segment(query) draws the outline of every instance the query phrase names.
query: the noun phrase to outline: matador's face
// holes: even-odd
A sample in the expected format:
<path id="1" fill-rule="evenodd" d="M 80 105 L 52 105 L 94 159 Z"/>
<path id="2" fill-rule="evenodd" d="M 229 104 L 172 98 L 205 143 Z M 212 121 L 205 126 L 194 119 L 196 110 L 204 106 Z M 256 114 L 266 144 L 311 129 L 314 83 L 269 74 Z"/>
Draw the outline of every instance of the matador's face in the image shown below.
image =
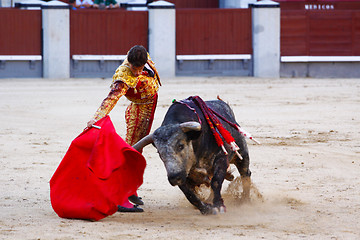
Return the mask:
<path id="1" fill-rule="evenodd" d="M 140 75 L 141 75 L 142 72 L 144 68 L 144 65 L 139 67 L 137 67 L 133 66 L 130 62 L 130 69 L 134 76 L 136 77 Z"/>

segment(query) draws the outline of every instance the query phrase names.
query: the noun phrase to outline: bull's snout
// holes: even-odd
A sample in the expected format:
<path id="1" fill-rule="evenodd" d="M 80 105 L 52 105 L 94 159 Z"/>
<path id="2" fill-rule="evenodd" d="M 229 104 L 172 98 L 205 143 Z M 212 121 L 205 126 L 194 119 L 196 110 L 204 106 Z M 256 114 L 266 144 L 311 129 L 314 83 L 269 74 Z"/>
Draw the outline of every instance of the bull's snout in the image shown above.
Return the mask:
<path id="1" fill-rule="evenodd" d="M 181 185 L 185 183 L 186 179 L 186 174 L 181 172 L 180 173 L 170 174 L 168 176 L 168 180 L 172 186 Z"/>

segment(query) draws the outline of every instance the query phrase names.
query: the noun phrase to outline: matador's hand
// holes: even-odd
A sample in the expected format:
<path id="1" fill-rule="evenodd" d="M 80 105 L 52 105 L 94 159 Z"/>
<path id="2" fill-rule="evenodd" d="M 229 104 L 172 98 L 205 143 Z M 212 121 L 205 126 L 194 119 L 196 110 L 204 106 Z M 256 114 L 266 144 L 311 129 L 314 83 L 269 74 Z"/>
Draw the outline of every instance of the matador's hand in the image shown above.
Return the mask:
<path id="1" fill-rule="evenodd" d="M 93 127 L 91 126 L 97 121 L 95 119 L 91 119 L 87 124 L 87 127 L 89 128 Z"/>

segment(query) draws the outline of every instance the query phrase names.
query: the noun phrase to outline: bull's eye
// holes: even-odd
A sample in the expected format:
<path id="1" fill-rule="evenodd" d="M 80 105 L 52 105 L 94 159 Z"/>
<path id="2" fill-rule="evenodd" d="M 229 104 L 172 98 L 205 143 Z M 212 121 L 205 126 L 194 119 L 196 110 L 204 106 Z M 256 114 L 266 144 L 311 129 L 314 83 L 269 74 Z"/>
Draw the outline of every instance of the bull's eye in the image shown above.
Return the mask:
<path id="1" fill-rule="evenodd" d="M 178 151 L 182 151 L 184 149 L 184 145 L 183 144 L 179 144 L 177 148 Z"/>

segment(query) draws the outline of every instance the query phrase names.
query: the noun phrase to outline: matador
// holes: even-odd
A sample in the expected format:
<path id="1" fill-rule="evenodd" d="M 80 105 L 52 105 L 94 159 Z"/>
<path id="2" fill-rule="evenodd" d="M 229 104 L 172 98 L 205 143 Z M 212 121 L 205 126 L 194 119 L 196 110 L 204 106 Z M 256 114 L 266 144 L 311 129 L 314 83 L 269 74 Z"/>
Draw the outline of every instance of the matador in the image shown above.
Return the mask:
<path id="1" fill-rule="evenodd" d="M 133 145 L 145 136 L 149 134 L 154 117 L 154 113 L 156 108 L 158 95 L 157 94 L 158 90 L 161 85 L 159 76 L 154 64 L 146 50 L 143 46 L 137 45 L 130 49 L 126 58 L 122 64 L 116 69 L 110 88 L 111 89 L 107 97 L 102 102 L 100 106 L 97 110 L 93 118 L 88 123 L 88 127 L 90 127 L 97 121 L 109 114 L 121 97 L 124 96 L 131 102 L 127 108 L 125 114 L 126 125 L 127 129 L 126 136 L 126 141 L 129 145 Z M 119 211 L 127 211 L 132 212 L 141 211 L 143 210 L 136 205 L 130 209 L 123 205 L 123 208 L 119 207 Z M 143 204 L 141 200 L 135 196 L 132 196 L 128 199 L 137 204 Z"/>

